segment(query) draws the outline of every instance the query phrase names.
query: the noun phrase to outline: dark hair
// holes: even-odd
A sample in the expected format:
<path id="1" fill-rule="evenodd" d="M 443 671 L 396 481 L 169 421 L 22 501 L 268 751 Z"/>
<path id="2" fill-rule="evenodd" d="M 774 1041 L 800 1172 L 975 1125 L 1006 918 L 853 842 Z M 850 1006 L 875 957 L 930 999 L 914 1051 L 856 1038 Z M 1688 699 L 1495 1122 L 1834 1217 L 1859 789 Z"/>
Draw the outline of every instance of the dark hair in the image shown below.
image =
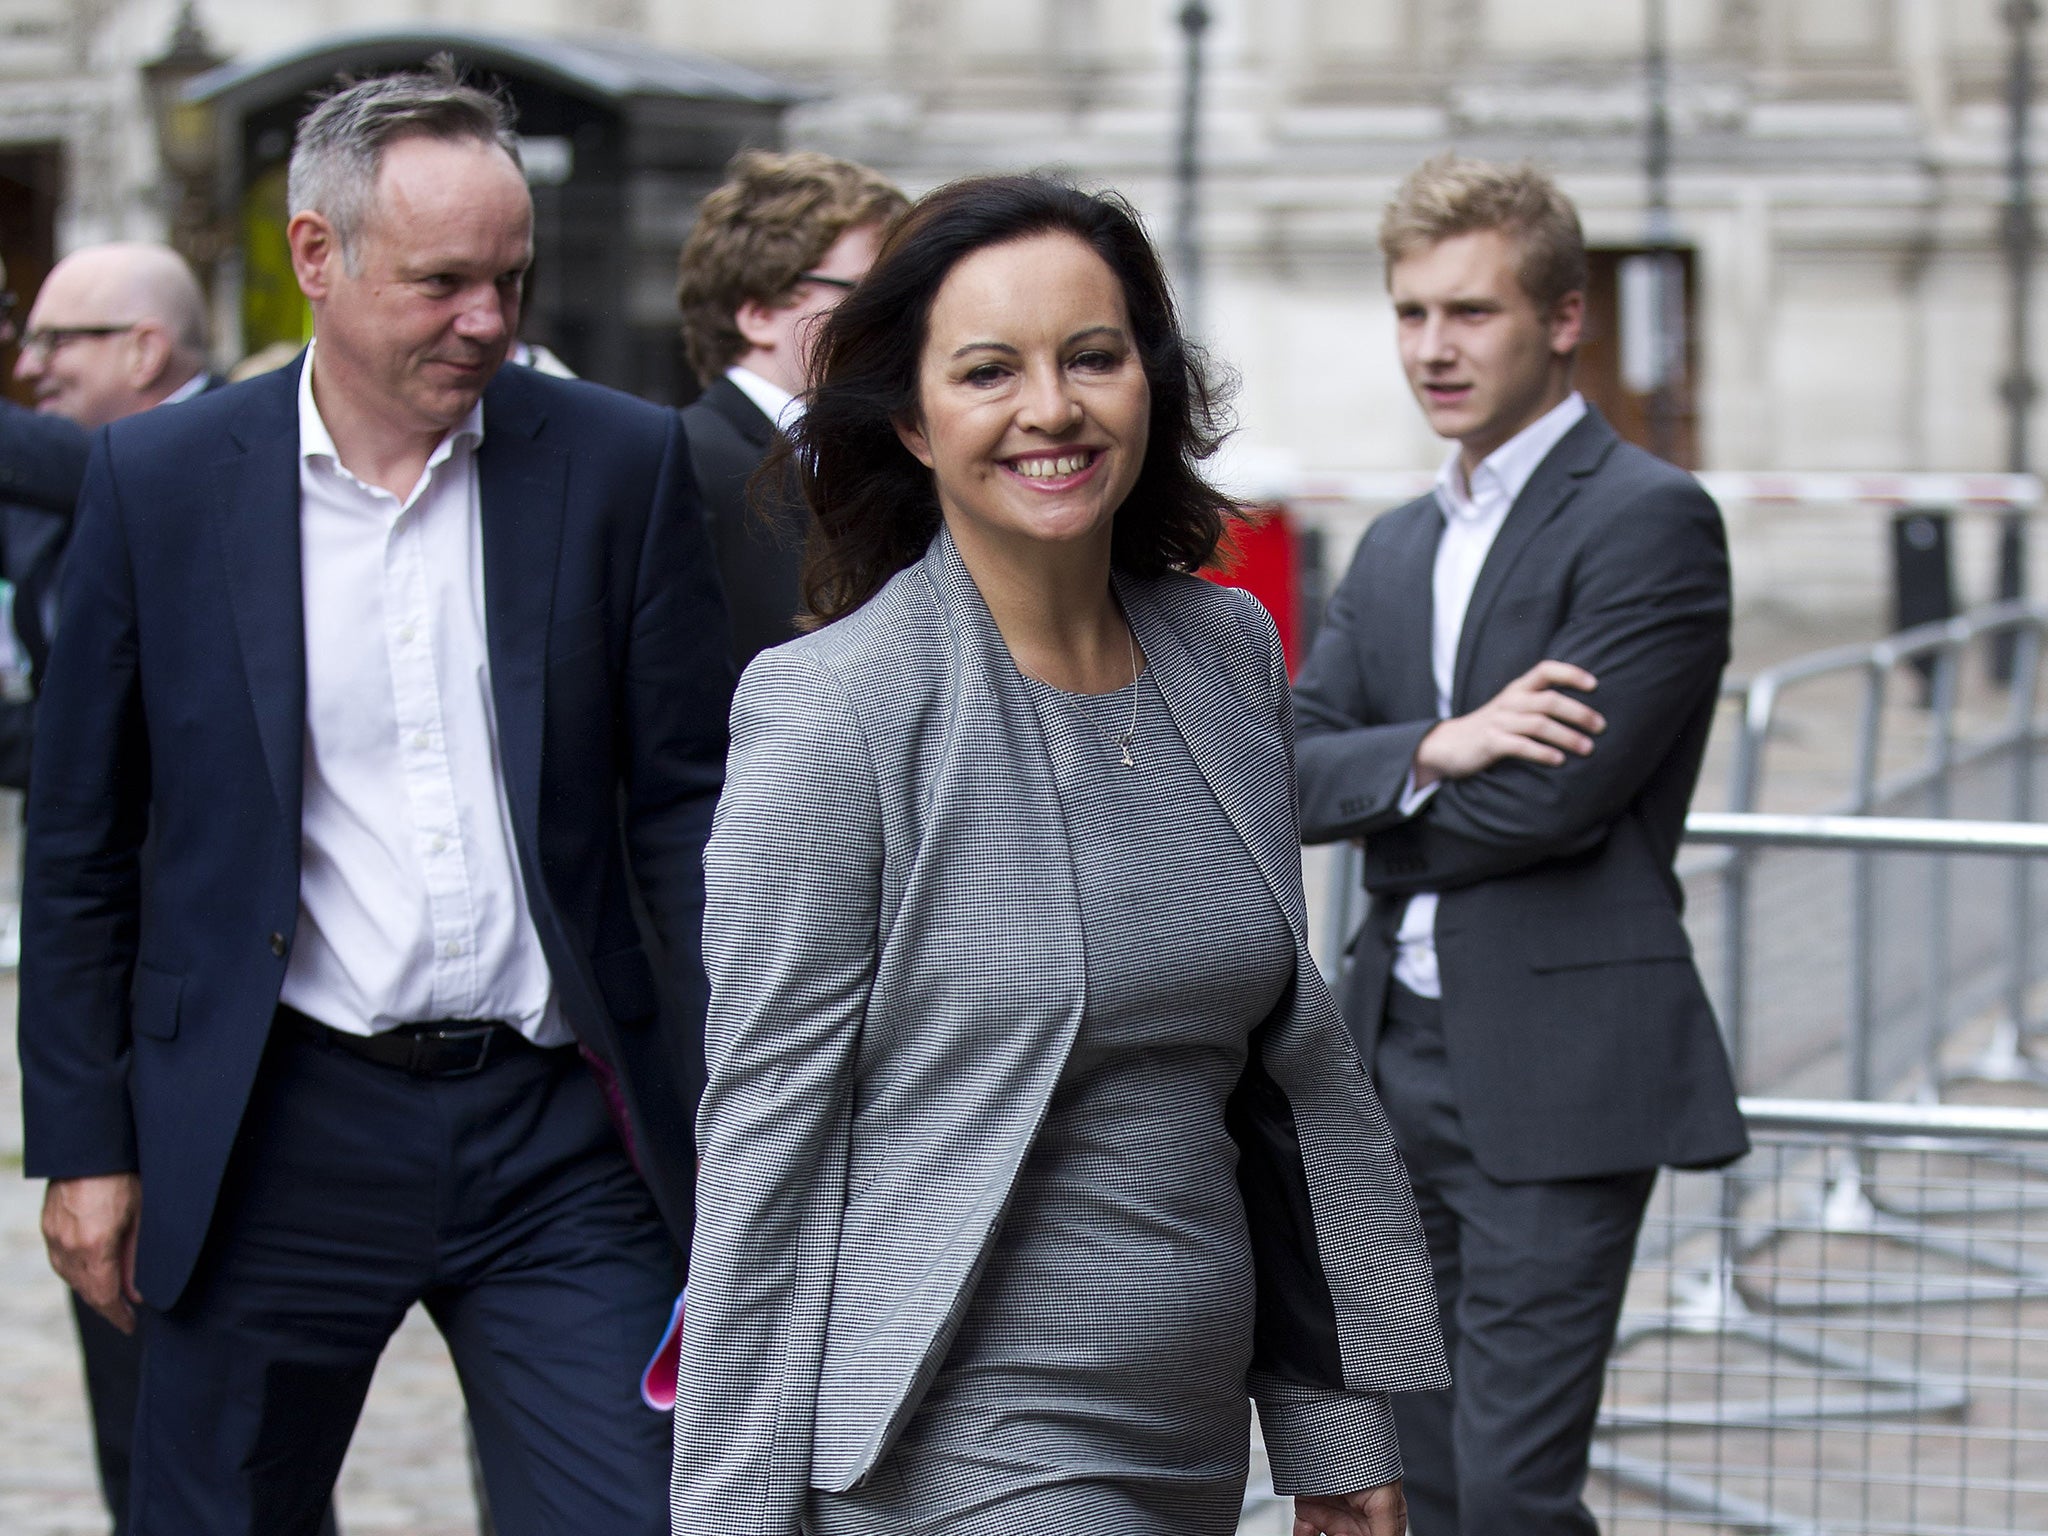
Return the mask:
<path id="1" fill-rule="evenodd" d="M 1089 193 L 1045 176 L 1006 175 L 957 180 L 926 195 L 895 225 L 869 273 L 825 321 L 818 341 L 819 378 L 788 449 L 814 517 L 803 581 L 807 628 L 829 623 L 863 605 L 895 574 L 920 559 L 940 525 L 940 508 L 931 473 L 900 443 L 893 420 L 916 411 L 921 361 L 932 303 L 954 265 L 977 250 L 1048 232 L 1068 233 L 1093 248 L 1119 280 L 1150 395 L 1149 442 L 1138 477 L 1114 519 L 1112 561 L 1140 578 L 1198 569 L 1210 560 L 1240 509 L 1198 472 L 1226 435 L 1225 388 L 1209 380 L 1200 351 L 1181 333 L 1164 271 L 1132 208 L 1114 193 Z"/>

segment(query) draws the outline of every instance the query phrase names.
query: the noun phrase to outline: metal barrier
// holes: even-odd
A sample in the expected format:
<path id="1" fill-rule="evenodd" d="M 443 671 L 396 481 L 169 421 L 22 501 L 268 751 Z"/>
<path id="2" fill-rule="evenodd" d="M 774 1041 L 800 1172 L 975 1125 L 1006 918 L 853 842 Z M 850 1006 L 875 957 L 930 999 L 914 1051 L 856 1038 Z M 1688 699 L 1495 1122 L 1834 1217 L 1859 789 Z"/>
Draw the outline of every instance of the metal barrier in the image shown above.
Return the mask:
<path id="1" fill-rule="evenodd" d="M 1615 1528 L 1667 1529 L 1691 1525 L 1778 1533 L 2048 1530 L 2048 1380 L 2022 1408 L 2028 1389 L 2017 1372 L 1979 1384 L 1971 1363 L 1988 1346 L 2021 1354 L 2035 1325 L 2048 1322 L 2048 1167 L 2027 1146 L 2048 1141 L 2048 1110 L 1867 1103 L 1871 1056 L 1860 1009 L 1850 1017 L 1851 1086 L 1865 1088 L 1864 1103 L 1746 1103 L 1759 1151 L 1727 1174 L 1667 1177 L 1658 1214 L 1647 1226 L 1612 1372 L 1600 1465 L 1614 1489 Z M 1880 852 L 2040 858 L 2048 854 L 2048 826 L 1920 818 L 1702 814 L 1689 821 L 1689 836 L 1746 854 L 1777 846 L 1847 851 L 1859 867 L 1858 892 Z M 1940 1085 L 1945 1032 L 1927 1028 L 1923 1082 Z M 1982 1442 L 1995 1442 L 2007 1470 L 1986 1478 Z M 1656 1434 L 1660 1454 L 1645 1458 L 1625 1437 Z M 1933 1318 L 1937 1309 L 1962 1309 L 1966 1323 Z"/>
<path id="2" fill-rule="evenodd" d="M 2048 1110 L 1745 1100 L 1755 1151 L 1724 1174 L 1666 1174 L 1652 1203 L 1609 1374 L 1590 1497 L 1609 1536 L 1696 1530 L 1763 1532 L 1787 1536 L 1980 1536 L 2048 1530 L 2048 1170 L 2026 1152 L 2048 1142 Z M 1938 1223 L 1949 1255 L 1937 1262 L 1923 1244 L 1898 1244 L 1838 1218 L 1835 1172 L 1847 1163 L 1898 1202 L 1950 1210 Z"/>
<path id="3" fill-rule="evenodd" d="M 1741 716 L 1730 775 L 1730 810 L 1748 814 L 1762 807 L 1768 748 L 1782 727 L 1784 699 L 1791 690 L 1825 680 L 1849 680 L 1859 693 L 1848 795 L 1831 809 L 1855 816 L 1916 809 L 1943 819 L 1965 812 L 1965 788 L 1977 803 L 2015 824 L 2034 820 L 2034 764 L 2047 740 L 2035 715 L 2048 606 L 2009 602 L 1863 646 L 1820 652 L 1761 673 L 1740 693 Z M 2028 999 L 2039 965 L 2034 934 L 2036 875 L 2026 862 L 2014 861 L 2003 894 L 2002 946 L 1979 932 L 1965 968 L 1979 977 L 1995 972 L 2004 1011 L 1984 1051 L 1969 1067 L 1945 1073 L 1938 1057 L 1970 989 L 1959 985 L 1953 944 L 1951 871 L 1945 856 L 1928 860 L 1920 905 L 1919 1052 L 1922 1091 L 1931 1098 L 1958 1077 L 2048 1081 L 2035 1057 L 2035 1030 Z M 1878 847 L 1873 843 L 1852 855 L 1848 892 L 1845 1088 L 1850 1098 L 1874 1098 L 1893 1086 L 1877 1051 L 1885 993 L 1905 993 L 1904 954 L 1887 949 L 1880 967 Z M 1720 943 L 1717 1002 L 1740 1082 L 1751 1083 L 1754 1008 L 1759 980 L 1754 922 L 1759 867 L 1751 845 L 1732 846 L 1720 866 Z M 1974 648 L 2009 647 L 2014 672 L 2002 719 L 1965 742 L 1959 728 L 1964 662 Z M 1927 698 L 1919 751 L 1900 770 L 1898 743 L 1887 739 L 1889 691 L 1902 668 L 1927 667 Z"/>
<path id="4" fill-rule="evenodd" d="M 1731 781 L 1736 800 L 1755 804 L 1784 686 L 1847 672 L 1863 690 L 1850 814 L 1695 813 L 1687 837 L 1718 852 L 1694 868 L 1722 878 L 1720 991 L 1730 1050 L 1745 1080 L 1758 861 L 1786 851 L 1849 862 L 1848 995 L 1842 1047 L 1851 1102 L 1745 1101 L 1758 1151 L 1726 1173 L 1668 1176 L 1643 1238 L 1612 1371 L 1596 1463 L 1606 1483 L 1607 1531 L 1738 1530 L 1802 1535 L 2048 1531 L 2048 1156 L 2048 1111 L 1871 1103 L 1882 1089 L 1913 1085 L 1925 1100 L 1966 1079 L 2044 1086 L 2029 1015 L 2034 870 L 2048 867 L 2048 825 L 1870 814 L 1879 805 L 1917 796 L 1942 813 L 1957 808 L 1952 775 L 1963 760 L 2000 764 L 2016 811 L 2031 811 L 2032 760 L 2042 742 L 2032 709 L 2045 611 L 2012 607 L 1864 648 L 1800 660 L 1736 693 L 1744 714 Z M 1949 861 L 2010 861 L 2001 1013 L 1990 1048 L 1959 1068 L 1945 1063 L 1960 1010 L 1951 952 Z M 1894 1075 L 1875 1046 L 1885 1013 L 1876 936 L 1882 861 L 1930 860 L 1919 909 L 1927 930 L 1915 1071 Z M 1957 750 L 1955 684 L 1968 646 L 2008 635 L 2018 667 L 2004 731 Z M 1880 778 L 1885 683 L 1900 664 L 1934 658 L 1924 760 L 1903 774 Z"/>

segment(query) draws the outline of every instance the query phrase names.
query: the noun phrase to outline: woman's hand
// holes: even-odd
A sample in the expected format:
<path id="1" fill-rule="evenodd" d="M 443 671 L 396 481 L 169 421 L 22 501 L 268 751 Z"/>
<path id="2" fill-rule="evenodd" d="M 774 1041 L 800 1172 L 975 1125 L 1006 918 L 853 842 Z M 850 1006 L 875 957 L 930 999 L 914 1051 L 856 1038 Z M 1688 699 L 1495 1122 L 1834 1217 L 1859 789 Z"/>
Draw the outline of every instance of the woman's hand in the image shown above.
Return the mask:
<path id="1" fill-rule="evenodd" d="M 1351 1494 L 1296 1497 L 1293 1536 L 1405 1536 L 1407 1529 L 1406 1505 L 1399 1480 Z"/>

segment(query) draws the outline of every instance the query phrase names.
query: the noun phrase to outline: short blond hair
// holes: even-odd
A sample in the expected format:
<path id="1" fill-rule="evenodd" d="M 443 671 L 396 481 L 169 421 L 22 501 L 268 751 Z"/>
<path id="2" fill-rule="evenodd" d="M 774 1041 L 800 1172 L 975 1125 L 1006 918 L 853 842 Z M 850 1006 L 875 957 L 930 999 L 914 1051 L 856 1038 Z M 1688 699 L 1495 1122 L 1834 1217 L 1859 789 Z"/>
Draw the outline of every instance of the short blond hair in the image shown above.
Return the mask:
<path id="1" fill-rule="evenodd" d="M 1547 174 L 1530 161 L 1508 166 L 1444 153 L 1423 163 L 1404 180 L 1380 221 L 1379 244 L 1390 274 L 1394 263 L 1455 235 L 1496 229 L 1514 241 L 1520 253 L 1516 274 L 1526 294 L 1545 312 L 1569 294 L 1586 290 L 1587 262 L 1583 230 L 1575 207 Z"/>
<path id="2" fill-rule="evenodd" d="M 906 196 L 878 172 L 859 164 L 820 153 L 749 150 L 738 154 L 727 168 L 727 179 L 702 201 L 696 223 L 680 252 L 677 297 L 682 316 L 682 334 L 691 367 L 707 386 L 745 353 L 747 345 L 734 320 L 737 312 L 748 300 L 774 306 L 792 294 L 802 273 L 814 266 L 846 232 L 871 225 L 886 226 L 909 206 Z"/>

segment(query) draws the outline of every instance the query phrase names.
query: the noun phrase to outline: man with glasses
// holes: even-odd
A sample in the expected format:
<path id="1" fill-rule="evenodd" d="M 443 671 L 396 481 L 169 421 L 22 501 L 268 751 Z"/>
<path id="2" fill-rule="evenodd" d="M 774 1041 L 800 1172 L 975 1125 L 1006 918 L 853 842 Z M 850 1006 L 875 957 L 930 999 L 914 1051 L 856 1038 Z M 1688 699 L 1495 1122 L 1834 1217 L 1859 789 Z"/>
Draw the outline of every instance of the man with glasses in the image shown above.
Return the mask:
<path id="1" fill-rule="evenodd" d="M 779 484 L 758 508 L 749 499 L 749 481 L 803 409 L 801 396 L 811 383 L 811 351 L 819 323 L 872 264 L 887 226 L 908 204 L 902 192 L 867 167 L 818 153 L 746 151 L 730 163 L 727 180 L 707 197 L 680 256 L 679 302 L 686 351 L 705 392 L 682 415 L 713 538 L 729 611 L 735 665 L 742 668 L 758 651 L 794 636 L 807 512 L 793 484 Z"/>
<path id="2" fill-rule="evenodd" d="M 38 411 L 62 416 L 89 430 L 208 388 L 206 306 L 199 284 L 182 258 L 164 246 L 118 242 L 81 250 L 59 262 L 44 280 L 22 335 L 15 374 L 33 389 Z"/>

